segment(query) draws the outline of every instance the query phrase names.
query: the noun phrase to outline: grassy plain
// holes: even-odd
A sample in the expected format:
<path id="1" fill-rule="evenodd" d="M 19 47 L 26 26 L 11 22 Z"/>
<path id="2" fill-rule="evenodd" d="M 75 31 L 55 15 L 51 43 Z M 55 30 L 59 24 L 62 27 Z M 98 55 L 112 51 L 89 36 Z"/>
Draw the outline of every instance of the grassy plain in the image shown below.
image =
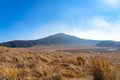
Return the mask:
<path id="1" fill-rule="evenodd" d="M 51 45 L 53 46 L 38 46 L 30 48 L 14 48 L 0 47 L 0 80 L 120 80 L 119 77 L 120 79 L 120 52 L 118 51 L 108 51 L 103 48 L 98 47 L 94 46 L 55 46 Z"/>

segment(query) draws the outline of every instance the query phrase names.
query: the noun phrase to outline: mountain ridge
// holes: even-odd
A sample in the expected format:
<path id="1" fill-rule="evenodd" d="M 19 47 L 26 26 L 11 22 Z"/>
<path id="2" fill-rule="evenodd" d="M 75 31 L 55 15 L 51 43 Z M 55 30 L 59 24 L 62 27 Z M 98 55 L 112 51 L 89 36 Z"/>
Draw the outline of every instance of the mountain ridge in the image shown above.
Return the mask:
<path id="1" fill-rule="evenodd" d="M 108 40 L 106 41 L 102 41 L 97 44 L 97 46 L 104 47 L 120 47 L 120 42 L 118 41 L 112 41 Z"/>
<path id="2" fill-rule="evenodd" d="M 67 44 L 72 45 L 82 45 L 80 44 L 85 45 L 85 44 L 90 45 L 95 45 L 101 41 L 96 40 L 92 40 L 80 38 L 66 34 L 62 33 L 56 33 L 58 34 L 51 35 L 47 37 L 35 40 L 17 40 L 11 41 L 0 43 L 0 46 L 13 47 L 13 48 L 22 47 L 30 47 L 38 45 L 69 45 Z"/>

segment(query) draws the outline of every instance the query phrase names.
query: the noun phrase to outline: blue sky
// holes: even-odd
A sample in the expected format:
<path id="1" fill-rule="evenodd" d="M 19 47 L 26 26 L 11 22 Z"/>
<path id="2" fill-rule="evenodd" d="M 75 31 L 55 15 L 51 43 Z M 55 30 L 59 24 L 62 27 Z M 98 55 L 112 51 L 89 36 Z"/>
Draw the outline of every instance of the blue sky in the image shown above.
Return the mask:
<path id="1" fill-rule="evenodd" d="M 32 40 L 37 39 L 51 35 L 57 33 L 64 33 L 77 36 L 78 37 L 89 39 L 102 40 L 113 40 L 120 41 L 119 33 L 120 31 L 120 0 L 0 0 L 0 42 L 8 41 L 13 40 Z"/>

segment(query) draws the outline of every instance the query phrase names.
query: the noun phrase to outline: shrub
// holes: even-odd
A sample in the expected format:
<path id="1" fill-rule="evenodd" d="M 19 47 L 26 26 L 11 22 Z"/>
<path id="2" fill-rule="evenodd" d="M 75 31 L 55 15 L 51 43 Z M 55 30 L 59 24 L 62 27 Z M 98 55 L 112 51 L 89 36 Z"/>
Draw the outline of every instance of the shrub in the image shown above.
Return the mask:
<path id="1" fill-rule="evenodd" d="M 109 62 L 102 58 L 97 57 L 97 58 L 92 59 L 91 62 L 91 68 L 93 75 L 94 80 L 117 80 L 117 70 L 113 64 Z"/>
<path id="2" fill-rule="evenodd" d="M 20 72 L 18 69 L 14 68 L 5 68 L 1 67 L 0 69 L 0 73 L 3 77 L 4 76 L 5 79 L 14 80 L 18 79 L 18 76 Z"/>
<path id="3" fill-rule="evenodd" d="M 85 61 L 82 57 L 78 56 L 77 59 L 79 65 L 85 65 Z"/>

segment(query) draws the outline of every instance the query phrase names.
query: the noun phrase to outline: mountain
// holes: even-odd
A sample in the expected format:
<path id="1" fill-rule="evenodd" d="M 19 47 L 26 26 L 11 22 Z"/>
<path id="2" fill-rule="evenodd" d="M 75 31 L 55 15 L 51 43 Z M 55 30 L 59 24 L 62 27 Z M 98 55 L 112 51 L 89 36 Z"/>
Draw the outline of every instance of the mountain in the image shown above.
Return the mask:
<path id="1" fill-rule="evenodd" d="M 19 40 L 6 42 L 0 43 L 0 46 L 4 46 L 16 48 L 19 47 L 30 47 L 38 45 L 95 45 L 101 41 L 94 40 L 90 40 L 84 39 L 69 35 L 62 33 L 57 33 L 59 34 L 52 35 L 41 39 L 35 40 Z"/>
<path id="2" fill-rule="evenodd" d="M 106 47 L 120 47 L 120 42 L 114 41 L 102 41 L 98 43 L 97 46 Z"/>

